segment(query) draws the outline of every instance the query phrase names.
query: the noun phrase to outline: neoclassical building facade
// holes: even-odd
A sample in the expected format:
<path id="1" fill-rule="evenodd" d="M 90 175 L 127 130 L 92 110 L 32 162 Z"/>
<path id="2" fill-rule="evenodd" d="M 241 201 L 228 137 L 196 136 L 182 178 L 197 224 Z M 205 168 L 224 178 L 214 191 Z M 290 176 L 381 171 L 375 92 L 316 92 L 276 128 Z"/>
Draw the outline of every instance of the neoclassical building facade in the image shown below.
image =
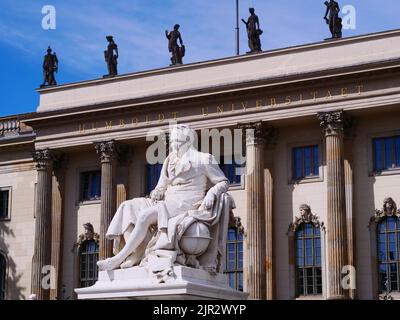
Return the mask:
<path id="1" fill-rule="evenodd" d="M 226 269 L 231 286 L 249 293 L 252 299 L 399 299 L 400 292 L 400 213 L 396 205 L 400 200 L 400 30 L 390 31 L 222 59 L 38 89 L 41 100 L 36 112 L 0 118 L 0 299 L 27 299 L 33 293 L 40 299 L 75 299 L 74 288 L 92 285 L 97 277 L 96 260 L 112 255 L 112 243 L 105 239 L 105 233 L 118 205 L 124 200 L 148 195 L 158 179 L 161 164 L 148 162 L 149 147 L 171 123 L 187 123 L 199 133 L 202 146 L 205 131 L 225 132 L 210 152 L 217 153 L 216 146 L 221 147 L 220 165 L 231 182 L 230 193 L 236 202 L 235 221 L 230 227 L 227 246 Z M 224 143 L 229 139 L 243 138 L 240 152 L 245 163 L 223 160 L 238 156 Z M 168 144 L 168 136 L 161 139 Z"/>

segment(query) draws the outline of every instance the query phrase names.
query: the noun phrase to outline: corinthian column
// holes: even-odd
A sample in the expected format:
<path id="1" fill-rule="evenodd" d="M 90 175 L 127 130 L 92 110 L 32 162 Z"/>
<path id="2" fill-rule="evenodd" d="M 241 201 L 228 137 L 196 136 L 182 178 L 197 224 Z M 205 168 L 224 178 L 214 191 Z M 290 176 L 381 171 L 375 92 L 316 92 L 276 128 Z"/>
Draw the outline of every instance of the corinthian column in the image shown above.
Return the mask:
<path id="1" fill-rule="evenodd" d="M 245 131 L 246 135 L 246 183 L 247 205 L 247 230 L 246 234 L 247 268 L 247 289 L 250 299 L 266 299 L 266 243 L 265 220 L 264 193 L 264 171 L 263 158 L 264 140 L 262 124 L 261 122 L 241 125 L 239 127 Z"/>
<path id="2" fill-rule="evenodd" d="M 99 259 L 102 260 L 112 256 L 112 248 L 113 244 L 111 240 L 107 240 L 105 236 L 109 225 L 112 219 L 116 209 L 116 153 L 116 144 L 114 140 L 101 142 L 95 142 L 95 149 L 101 160 L 101 214 L 100 229 L 99 252 Z"/>
<path id="3" fill-rule="evenodd" d="M 324 130 L 325 135 L 327 174 L 327 197 L 328 201 L 327 206 L 327 250 L 328 288 L 327 299 L 346 299 L 347 293 L 342 286 L 342 269 L 347 263 L 347 240 L 346 217 L 345 185 L 344 176 L 344 145 L 343 141 L 345 122 L 343 111 L 334 111 L 336 112 L 319 113 L 318 116 L 321 126 Z"/>
<path id="4" fill-rule="evenodd" d="M 47 281 L 42 281 L 43 279 L 42 270 L 46 275 L 50 270 L 44 269 L 45 266 L 50 266 L 51 262 L 51 228 L 52 190 L 52 178 L 53 158 L 49 149 L 34 151 L 32 155 L 34 160 L 36 163 L 37 175 L 36 198 L 35 215 L 36 219 L 35 224 L 35 235 L 34 252 L 32 268 L 32 280 L 31 289 L 37 300 L 48 300 L 50 295 L 50 287 Z"/>

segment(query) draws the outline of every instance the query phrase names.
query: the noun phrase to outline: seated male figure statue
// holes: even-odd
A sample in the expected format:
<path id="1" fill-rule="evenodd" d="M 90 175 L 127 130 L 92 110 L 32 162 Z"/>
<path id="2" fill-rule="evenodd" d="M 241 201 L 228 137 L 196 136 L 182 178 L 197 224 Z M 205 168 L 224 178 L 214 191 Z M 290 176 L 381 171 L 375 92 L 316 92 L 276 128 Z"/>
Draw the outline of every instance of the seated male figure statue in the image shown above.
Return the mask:
<path id="1" fill-rule="evenodd" d="M 140 263 L 149 240 L 150 228 L 158 226 L 159 237 L 153 249 L 173 250 L 174 246 L 168 238 L 168 220 L 191 210 L 202 210 L 211 211 L 214 204 L 220 195 L 227 192 L 229 185 L 228 180 L 223 173 L 212 155 L 197 151 L 193 146 L 194 133 L 187 125 L 177 125 L 172 129 L 170 137 L 171 152 L 163 164 L 160 178 L 156 187 L 151 193 L 150 198 L 137 198 L 126 201 L 119 207 L 110 225 L 106 235 L 108 239 L 116 239 L 123 236 L 126 245 L 113 257 L 97 262 L 100 270 L 112 270 L 120 268 L 129 268 Z"/>

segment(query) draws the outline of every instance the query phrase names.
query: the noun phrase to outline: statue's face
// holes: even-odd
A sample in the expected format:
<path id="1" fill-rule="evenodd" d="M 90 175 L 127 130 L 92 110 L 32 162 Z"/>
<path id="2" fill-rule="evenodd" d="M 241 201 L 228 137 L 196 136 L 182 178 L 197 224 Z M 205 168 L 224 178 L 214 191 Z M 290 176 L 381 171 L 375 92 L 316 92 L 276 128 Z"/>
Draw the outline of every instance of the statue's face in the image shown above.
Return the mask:
<path id="1" fill-rule="evenodd" d="M 91 230 L 87 228 L 86 229 L 85 227 L 84 234 L 87 239 L 91 239 L 93 236 L 93 234 Z"/>
<path id="2" fill-rule="evenodd" d="M 173 151 L 177 151 L 185 145 L 187 144 L 191 144 L 191 142 L 190 129 L 186 127 L 175 127 L 172 131 L 170 137 L 170 143 L 172 150 Z"/>

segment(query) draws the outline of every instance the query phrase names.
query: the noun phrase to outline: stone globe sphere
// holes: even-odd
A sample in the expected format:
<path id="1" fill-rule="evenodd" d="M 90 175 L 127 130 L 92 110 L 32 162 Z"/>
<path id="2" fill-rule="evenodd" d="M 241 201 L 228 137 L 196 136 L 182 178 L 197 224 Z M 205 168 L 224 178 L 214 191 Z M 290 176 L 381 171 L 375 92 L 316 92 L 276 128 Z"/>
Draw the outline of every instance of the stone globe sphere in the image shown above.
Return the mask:
<path id="1" fill-rule="evenodd" d="M 187 229 L 181 238 L 179 245 L 181 249 L 184 253 L 188 255 L 199 256 L 203 254 L 207 249 L 212 239 L 210 236 L 209 228 L 206 224 L 196 221 Z"/>

